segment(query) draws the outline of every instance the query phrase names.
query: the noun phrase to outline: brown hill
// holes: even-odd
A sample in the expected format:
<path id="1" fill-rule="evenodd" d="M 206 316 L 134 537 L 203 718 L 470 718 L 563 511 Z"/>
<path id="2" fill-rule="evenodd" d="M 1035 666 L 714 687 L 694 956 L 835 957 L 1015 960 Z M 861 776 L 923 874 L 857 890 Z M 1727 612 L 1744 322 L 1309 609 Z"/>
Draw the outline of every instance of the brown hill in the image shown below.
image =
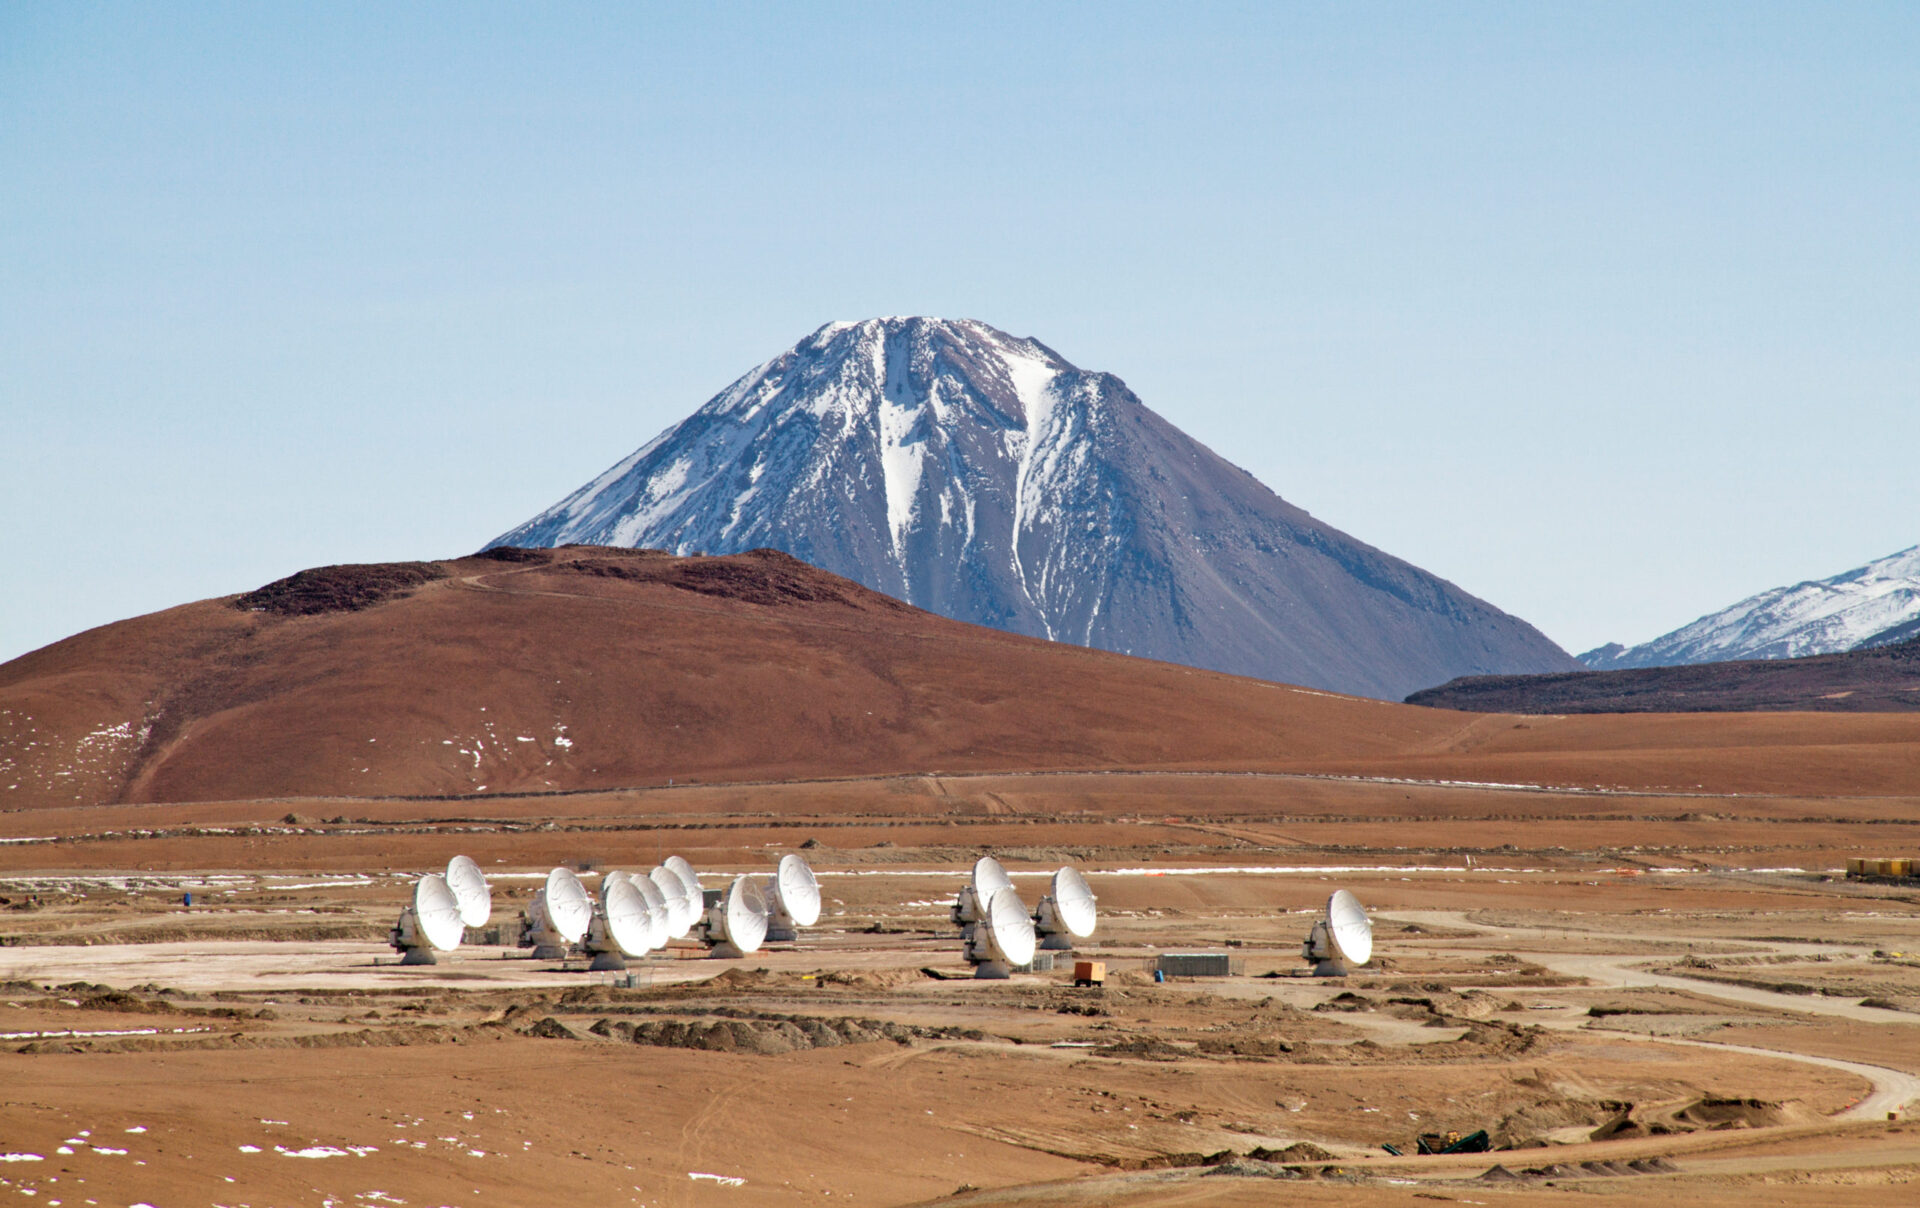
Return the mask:
<path id="1" fill-rule="evenodd" d="M 1377 750 L 1454 728 L 1454 719 L 1013 636 L 936 617 L 772 551 L 685 560 L 649 551 L 572 547 L 551 551 L 503 550 L 447 562 L 332 567 L 307 571 L 240 597 L 196 603 L 86 632 L 0 667 L 0 740 L 13 764 L 0 800 L 174 801 L 313 794 L 437 794 L 604 787 L 700 778 L 782 778 L 911 770 L 1226 762 L 1349 749 L 1352 729 L 1378 730 Z"/>
<path id="2" fill-rule="evenodd" d="M 579 546 L 539 551 L 504 549 L 453 561 L 318 568 L 237 597 L 205 601 L 94 629 L 0 666 L 0 807 L 336 796 L 504 794 L 723 780 L 790 779 L 914 772 L 1146 769 L 1276 770 L 1582 785 L 1718 787 L 1738 791 L 1905 792 L 1920 772 L 1920 717 L 1526 718 L 1467 715 L 1322 693 L 1001 633 L 939 618 L 771 551 L 711 558 Z"/>
<path id="3" fill-rule="evenodd" d="M 1894 645 L 1803 658 L 1747 660 L 1583 673 L 1463 677 L 1407 697 L 1409 704 L 1486 712 L 1523 713 L 1740 712 L 1767 711 L 1920 712 L 1920 636 Z"/>

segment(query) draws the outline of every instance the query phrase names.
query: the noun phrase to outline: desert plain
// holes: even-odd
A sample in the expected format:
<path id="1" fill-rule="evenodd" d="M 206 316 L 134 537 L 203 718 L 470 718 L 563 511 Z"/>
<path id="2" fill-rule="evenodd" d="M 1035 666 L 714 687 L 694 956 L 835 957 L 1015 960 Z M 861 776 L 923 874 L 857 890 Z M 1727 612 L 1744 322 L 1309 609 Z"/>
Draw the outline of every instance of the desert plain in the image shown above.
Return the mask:
<path id="1" fill-rule="evenodd" d="M 1848 857 L 1920 853 L 1920 713 L 1505 716 L 1391 705 L 993 634 L 892 605 L 787 560 L 640 558 L 579 549 L 442 563 L 408 574 L 347 569 L 263 599 L 210 601 L 80 635 L 0 669 L 0 1194 L 43 1205 L 1034 1204 L 1415 1204 L 1899 1202 L 1920 1163 L 1920 915 L 1915 885 L 1847 880 Z M 679 853 L 715 887 L 800 851 L 821 878 L 826 913 L 796 941 L 724 961 L 685 941 L 612 974 L 527 956 L 514 924 L 549 868 L 644 870 Z M 1085 872 L 1102 913 L 1076 956 L 1106 962 L 1104 986 L 1074 987 L 1070 961 L 998 982 L 972 980 L 947 910 L 975 858 L 997 854 L 1030 907 L 1062 865 Z M 401 967 L 386 938 L 417 876 L 471 855 L 493 880 L 494 919 L 437 966 Z M 1345 977 L 1311 977 L 1299 947 L 1334 889 L 1352 890 L 1374 914 L 1375 960 Z M 1234 976 L 1154 981 L 1160 954 L 1225 952 Z M 1425 1156 L 1416 1141 L 1482 1131 L 1488 1152 Z"/>
<path id="2" fill-rule="evenodd" d="M 1912 888 L 1849 882 L 1831 870 L 1853 848 L 1914 846 L 1910 798 L 1548 791 L 1343 775 L 1110 773 L 875 777 L 458 800 L 322 799 L 19 810 L 0 815 L 2 1148 L 1 1189 L 45 1204 L 958 1204 L 1564 1202 L 1570 1197 L 1890 1203 L 1920 1167 L 1920 927 Z M 511 924 L 548 867 L 644 868 L 677 851 L 718 884 L 798 849 L 821 876 L 827 913 L 797 941 L 724 962 L 684 942 L 612 975 L 514 949 Z M 1107 985 L 1075 989 L 1068 964 L 1001 982 L 969 980 L 947 907 L 978 852 L 998 853 L 1030 904 L 1059 865 L 1081 867 L 1099 898 L 1101 928 L 1077 955 L 1107 962 Z M 461 851 L 491 874 L 499 932 L 430 967 L 401 968 L 384 940 L 411 881 Z M 1333 888 L 1354 890 L 1375 914 L 1376 961 L 1346 978 L 1308 977 L 1299 944 Z M 1237 976 L 1154 983 L 1153 961 L 1164 951 L 1226 951 Z M 1493 1152 L 1417 1156 L 1415 1137 L 1485 1129 Z"/>

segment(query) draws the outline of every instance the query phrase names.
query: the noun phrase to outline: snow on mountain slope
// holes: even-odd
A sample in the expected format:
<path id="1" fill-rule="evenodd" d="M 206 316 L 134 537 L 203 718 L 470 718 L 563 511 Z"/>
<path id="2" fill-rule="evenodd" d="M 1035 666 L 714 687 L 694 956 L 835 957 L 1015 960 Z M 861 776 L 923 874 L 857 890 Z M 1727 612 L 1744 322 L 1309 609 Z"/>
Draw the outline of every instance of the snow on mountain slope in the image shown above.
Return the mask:
<path id="1" fill-rule="evenodd" d="M 1461 674 L 1572 669 L 1579 665 L 1535 629 L 1447 583 L 1313 519 L 1148 410 L 1116 376 L 1077 369 L 1045 345 L 973 321 L 891 318 L 829 324 L 729 386 L 694 414 L 494 545 L 550 546 L 576 542 L 722 554 L 769 546 L 934 612 L 1016 632 L 1241 674 L 1394 699 Z"/>
<path id="2" fill-rule="evenodd" d="M 1606 670 L 1752 659 L 1774 659 L 1833 653 L 1895 641 L 1913 634 L 1920 623 L 1920 544 L 1828 579 L 1799 583 L 1762 592 L 1647 643 L 1629 648 L 1614 643 L 1579 656 L 1588 668 Z"/>

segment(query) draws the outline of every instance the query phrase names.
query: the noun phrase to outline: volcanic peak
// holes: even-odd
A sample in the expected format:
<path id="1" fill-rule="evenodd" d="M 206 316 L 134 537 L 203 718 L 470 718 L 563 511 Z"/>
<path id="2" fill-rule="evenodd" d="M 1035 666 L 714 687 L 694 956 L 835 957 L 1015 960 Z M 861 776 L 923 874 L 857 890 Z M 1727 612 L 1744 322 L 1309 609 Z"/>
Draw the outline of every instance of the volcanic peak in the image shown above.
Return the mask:
<path id="1" fill-rule="evenodd" d="M 1577 665 L 1534 629 L 1442 581 L 1313 519 L 1146 408 L 1117 376 L 1079 369 L 1039 340 L 1013 336 L 979 321 L 900 317 L 827 324 L 730 385 L 686 419 L 495 544 L 539 546 L 576 542 L 724 553 L 767 545 L 941 615 L 1034 636 L 1317 687 L 1392 697 L 1464 673 L 1569 669 Z"/>

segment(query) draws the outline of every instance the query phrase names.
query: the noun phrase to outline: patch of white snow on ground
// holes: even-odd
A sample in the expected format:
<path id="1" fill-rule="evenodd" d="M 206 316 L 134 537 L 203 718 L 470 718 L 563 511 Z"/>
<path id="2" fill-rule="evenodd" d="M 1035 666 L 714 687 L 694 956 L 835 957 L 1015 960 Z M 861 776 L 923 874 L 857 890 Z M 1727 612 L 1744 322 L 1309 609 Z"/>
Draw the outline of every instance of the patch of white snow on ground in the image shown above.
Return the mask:
<path id="1" fill-rule="evenodd" d="M 368 1153 L 377 1151 L 377 1147 L 359 1146 L 344 1148 L 329 1146 L 311 1146 L 296 1150 L 276 1145 L 274 1150 L 284 1156 L 297 1158 L 320 1159 L 342 1156 L 364 1156 Z"/>
<path id="2" fill-rule="evenodd" d="M 721 1185 L 736 1187 L 745 1185 L 746 1181 L 743 1177 L 728 1176 L 705 1172 L 688 1172 L 689 1180 L 702 1181 L 712 1181 Z"/>

